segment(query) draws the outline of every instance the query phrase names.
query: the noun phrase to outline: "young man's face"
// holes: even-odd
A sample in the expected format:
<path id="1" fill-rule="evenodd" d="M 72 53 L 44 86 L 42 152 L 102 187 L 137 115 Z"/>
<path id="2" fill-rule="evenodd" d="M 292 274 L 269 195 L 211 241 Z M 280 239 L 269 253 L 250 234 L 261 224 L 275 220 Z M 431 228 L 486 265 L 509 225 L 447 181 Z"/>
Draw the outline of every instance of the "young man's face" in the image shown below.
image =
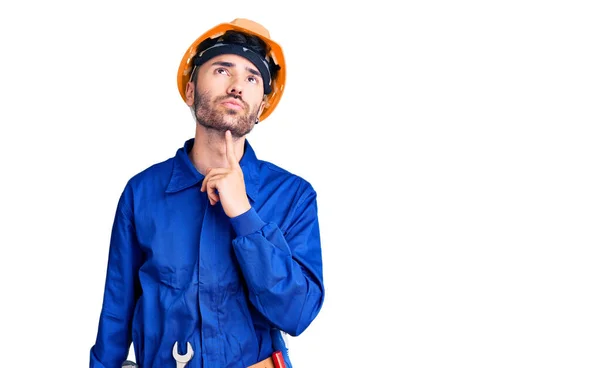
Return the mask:
<path id="1" fill-rule="evenodd" d="M 242 137 L 249 133 L 254 126 L 264 106 L 263 98 L 264 94 L 263 81 L 256 66 L 244 57 L 232 54 L 225 54 L 214 57 L 203 64 L 196 70 L 196 83 L 189 82 L 186 91 L 186 103 L 194 109 L 196 119 L 199 124 L 207 128 L 222 131 L 231 130 L 233 137 Z"/>

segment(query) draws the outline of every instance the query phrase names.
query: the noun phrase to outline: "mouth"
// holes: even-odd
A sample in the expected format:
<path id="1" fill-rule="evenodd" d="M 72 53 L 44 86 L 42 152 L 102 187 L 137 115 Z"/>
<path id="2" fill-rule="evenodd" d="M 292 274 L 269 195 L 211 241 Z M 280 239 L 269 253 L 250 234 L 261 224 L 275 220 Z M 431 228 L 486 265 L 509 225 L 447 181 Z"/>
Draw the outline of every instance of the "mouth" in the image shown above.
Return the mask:
<path id="1" fill-rule="evenodd" d="M 236 101 L 231 99 L 228 99 L 220 103 L 223 105 L 223 106 L 229 109 L 236 110 L 241 110 L 244 108 L 242 104 Z"/>

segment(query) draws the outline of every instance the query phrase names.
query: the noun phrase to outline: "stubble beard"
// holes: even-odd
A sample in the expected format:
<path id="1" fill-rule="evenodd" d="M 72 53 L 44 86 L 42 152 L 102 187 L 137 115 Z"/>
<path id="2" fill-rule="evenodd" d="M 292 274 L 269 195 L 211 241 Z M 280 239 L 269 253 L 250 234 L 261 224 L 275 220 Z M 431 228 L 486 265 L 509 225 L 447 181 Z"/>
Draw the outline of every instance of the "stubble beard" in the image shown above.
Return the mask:
<path id="1" fill-rule="evenodd" d="M 240 138 L 248 134 L 253 129 L 258 117 L 258 106 L 253 110 L 249 108 L 246 102 L 238 98 L 239 103 L 243 105 L 247 113 L 243 116 L 243 110 L 238 110 L 211 108 L 211 103 L 217 103 L 221 100 L 229 98 L 237 98 L 233 95 L 228 95 L 216 98 L 212 102 L 211 95 L 206 91 L 199 93 L 197 88 L 194 93 L 194 102 L 193 107 L 197 123 L 210 130 L 224 133 L 225 131 L 230 130 L 233 137 Z"/>

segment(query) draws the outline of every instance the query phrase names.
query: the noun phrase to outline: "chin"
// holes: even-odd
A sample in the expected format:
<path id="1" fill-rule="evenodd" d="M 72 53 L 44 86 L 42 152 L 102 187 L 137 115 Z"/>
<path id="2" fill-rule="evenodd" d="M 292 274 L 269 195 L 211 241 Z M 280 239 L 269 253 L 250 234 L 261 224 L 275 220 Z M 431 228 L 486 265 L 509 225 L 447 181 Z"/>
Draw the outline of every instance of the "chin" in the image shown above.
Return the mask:
<path id="1" fill-rule="evenodd" d="M 226 116 L 239 116 L 240 111 L 233 109 L 227 109 L 225 112 Z"/>

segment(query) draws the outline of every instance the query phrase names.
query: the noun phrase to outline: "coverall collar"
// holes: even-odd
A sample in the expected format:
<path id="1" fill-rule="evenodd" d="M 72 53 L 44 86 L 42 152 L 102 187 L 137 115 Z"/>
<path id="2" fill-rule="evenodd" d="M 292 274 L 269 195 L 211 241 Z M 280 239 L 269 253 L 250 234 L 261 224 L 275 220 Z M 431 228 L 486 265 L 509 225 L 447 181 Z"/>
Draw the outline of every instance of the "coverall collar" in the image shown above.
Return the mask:
<path id="1" fill-rule="evenodd" d="M 191 187 L 202 182 L 205 176 L 198 172 L 189 158 L 188 153 L 192 148 L 194 143 L 194 137 L 185 142 L 184 146 L 178 150 L 174 159 L 174 165 L 172 174 L 168 185 L 166 189 L 166 193 L 174 193 Z M 251 201 L 255 201 L 257 197 L 259 184 L 258 167 L 259 163 L 254 151 L 251 147 L 247 139 L 245 139 L 244 148 L 244 153 L 240 162 L 244 177 L 245 185 L 247 194 Z"/>

